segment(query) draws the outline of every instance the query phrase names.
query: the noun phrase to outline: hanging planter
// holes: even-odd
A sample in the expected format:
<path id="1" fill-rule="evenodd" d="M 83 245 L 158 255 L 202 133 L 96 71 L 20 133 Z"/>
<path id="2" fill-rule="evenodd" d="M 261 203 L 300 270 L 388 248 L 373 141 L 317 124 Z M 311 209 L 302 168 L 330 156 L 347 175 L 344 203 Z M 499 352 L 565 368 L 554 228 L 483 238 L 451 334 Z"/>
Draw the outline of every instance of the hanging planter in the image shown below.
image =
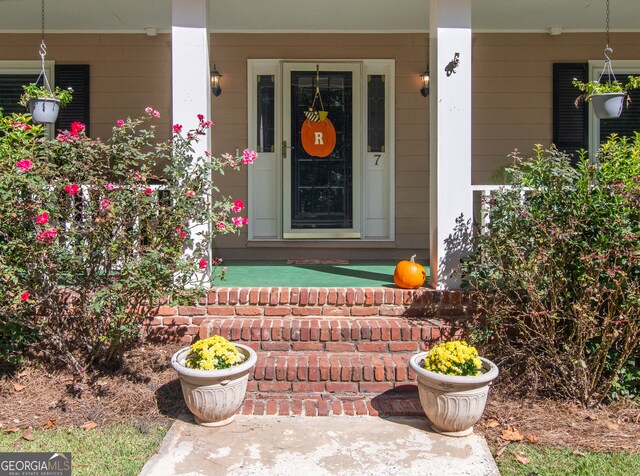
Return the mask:
<path id="1" fill-rule="evenodd" d="M 575 99 L 576 108 L 583 101 L 592 103 L 594 113 L 598 119 L 610 119 L 617 118 L 621 115 L 624 102 L 628 106 L 631 101 L 629 91 L 640 87 L 640 77 L 633 76 L 629 76 L 626 85 L 617 80 L 613 71 L 609 55 L 614 50 L 609 46 L 610 14 L 610 1 L 606 0 L 606 44 L 604 50 L 605 63 L 602 71 L 597 81 L 583 82 L 574 79 L 572 83 L 578 89 L 584 93 Z"/>
<path id="2" fill-rule="evenodd" d="M 602 119 L 607 119 L 618 118 L 622 112 L 626 94 L 624 93 L 605 93 L 601 94 L 592 95 L 590 99 L 593 106 L 593 110 L 597 118 Z"/>
<path id="3" fill-rule="evenodd" d="M 41 58 L 41 70 L 40 74 L 35 82 L 28 85 L 23 85 L 23 93 L 20 99 L 20 104 L 25 107 L 32 116 L 33 122 L 42 124 L 55 123 L 57 119 L 60 108 L 66 106 L 71 102 L 73 90 L 71 88 L 65 89 L 58 88 L 52 89 L 47 78 L 45 66 L 46 47 L 45 40 L 45 5 L 44 0 L 41 0 L 41 22 L 42 26 L 40 47 L 39 54 Z M 38 85 L 42 77 L 42 86 Z"/>
<path id="4" fill-rule="evenodd" d="M 73 89 L 61 89 L 57 87 L 52 91 L 45 86 L 39 86 L 35 83 L 23 86 L 24 92 L 20 100 L 20 104 L 24 106 L 32 116 L 33 121 L 40 124 L 55 123 L 60 109 L 71 103 Z"/>
<path id="5" fill-rule="evenodd" d="M 628 106 L 631 101 L 628 93 L 633 89 L 640 88 L 640 77 L 636 76 L 629 76 L 626 84 L 616 80 L 601 83 L 598 81 L 593 81 L 585 83 L 577 80 L 573 80 L 573 85 L 584 93 L 576 98 L 575 102 L 576 108 L 583 101 L 592 103 L 594 113 L 598 119 L 611 119 L 619 117 L 622 113 L 625 103 Z"/>

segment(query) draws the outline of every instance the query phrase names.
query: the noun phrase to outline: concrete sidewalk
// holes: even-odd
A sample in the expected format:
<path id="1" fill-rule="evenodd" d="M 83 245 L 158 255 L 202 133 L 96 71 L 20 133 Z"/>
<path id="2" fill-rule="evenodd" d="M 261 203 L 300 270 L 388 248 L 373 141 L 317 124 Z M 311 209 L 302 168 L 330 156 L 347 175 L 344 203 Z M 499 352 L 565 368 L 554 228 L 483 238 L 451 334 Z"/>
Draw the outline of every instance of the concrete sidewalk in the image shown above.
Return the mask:
<path id="1" fill-rule="evenodd" d="M 270 416 L 237 416 L 235 422 L 220 428 L 207 428 L 194 424 L 189 416 L 176 421 L 167 434 L 157 454 L 150 459 L 141 472 L 141 476 L 195 475 L 279 475 L 304 476 L 345 475 L 362 476 L 421 475 L 446 476 L 450 475 L 499 476 L 499 472 L 484 438 L 476 435 L 460 438 L 445 437 L 430 430 L 427 419 L 423 417 L 292 417 Z"/>

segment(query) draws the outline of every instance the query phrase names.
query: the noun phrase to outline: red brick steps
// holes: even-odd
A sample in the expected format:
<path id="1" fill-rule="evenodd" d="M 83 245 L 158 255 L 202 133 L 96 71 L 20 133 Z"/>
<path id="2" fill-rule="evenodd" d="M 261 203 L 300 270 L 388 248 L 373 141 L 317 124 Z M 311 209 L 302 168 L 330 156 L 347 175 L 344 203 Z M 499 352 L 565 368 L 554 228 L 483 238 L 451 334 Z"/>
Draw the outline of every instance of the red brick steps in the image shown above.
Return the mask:
<path id="1" fill-rule="evenodd" d="M 441 292 L 428 289 L 406 290 L 387 288 L 216 288 L 208 293 L 197 305 L 180 307 L 160 306 L 156 315 L 147 325 L 148 339 L 153 340 L 180 340 L 186 344 L 191 343 L 196 334 L 202 339 L 216 334 L 256 349 L 258 362 L 251 376 L 242 413 L 257 415 L 292 415 L 315 416 L 348 415 L 414 416 L 423 414 L 415 385 L 415 376 L 409 369 L 409 359 L 416 352 L 427 349 L 444 334 L 450 337 L 457 322 L 466 319 L 470 314 L 471 302 L 468 294 L 454 291 Z"/>

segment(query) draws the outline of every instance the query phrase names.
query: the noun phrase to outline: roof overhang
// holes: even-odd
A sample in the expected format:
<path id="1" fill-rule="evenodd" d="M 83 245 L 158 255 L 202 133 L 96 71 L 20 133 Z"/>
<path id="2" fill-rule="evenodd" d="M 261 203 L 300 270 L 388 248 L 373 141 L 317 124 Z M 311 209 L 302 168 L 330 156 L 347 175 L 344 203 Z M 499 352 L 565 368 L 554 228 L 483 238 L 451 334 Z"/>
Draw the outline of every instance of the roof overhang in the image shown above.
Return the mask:
<path id="1" fill-rule="evenodd" d="M 210 0 L 210 30 L 217 32 L 267 33 L 272 32 L 334 32 L 367 33 L 428 32 L 429 0 Z M 605 24 L 605 0 L 473 0 L 473 31 L 484 32 L 549 32 L 551 28 L 560 27 L 562 32 L 603 31 Z M 156 27 L 160 33 L 171 30 L 171 0 L 52 0 L 46 0 L 46 26 L 48 32 L 118 32 L 141 33 L 148 27 Z M 40 32 L 40 0 L 0 0 L 0 32 Z M 639 31 L 640 0 L 611 0 L 611 31 Z"/>

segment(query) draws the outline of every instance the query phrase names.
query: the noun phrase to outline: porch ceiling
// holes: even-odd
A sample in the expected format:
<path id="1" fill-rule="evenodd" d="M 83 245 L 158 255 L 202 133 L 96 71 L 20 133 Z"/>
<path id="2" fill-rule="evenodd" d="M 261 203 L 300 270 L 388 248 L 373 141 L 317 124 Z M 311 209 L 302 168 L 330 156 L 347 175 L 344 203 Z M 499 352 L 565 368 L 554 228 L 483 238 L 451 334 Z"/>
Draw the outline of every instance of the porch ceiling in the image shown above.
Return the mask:
<path id="1" fill-rule="evenodd" d="M 355 32 L 427 32 L 429 0 L 211 0 L 210 24 L 212 31 L 227 32 Z M 552 27 L 560 27 L 565 31 L 601 31 L 604 26 L 605 0 L 473 0 L 473 28 L 477 31 L 547 31 Z M 47 0 L 46 29 L 51 32 L 143 32 L 145 27 L 153 26 L 162 32 L 171 31 L 171 0 Z M 40 0 L 0 0 L 0 32 L 31 32 L 40 30 Z M 613 31 L 639 31 L 640 0 L 611 0 L 611 27 Z"/>

